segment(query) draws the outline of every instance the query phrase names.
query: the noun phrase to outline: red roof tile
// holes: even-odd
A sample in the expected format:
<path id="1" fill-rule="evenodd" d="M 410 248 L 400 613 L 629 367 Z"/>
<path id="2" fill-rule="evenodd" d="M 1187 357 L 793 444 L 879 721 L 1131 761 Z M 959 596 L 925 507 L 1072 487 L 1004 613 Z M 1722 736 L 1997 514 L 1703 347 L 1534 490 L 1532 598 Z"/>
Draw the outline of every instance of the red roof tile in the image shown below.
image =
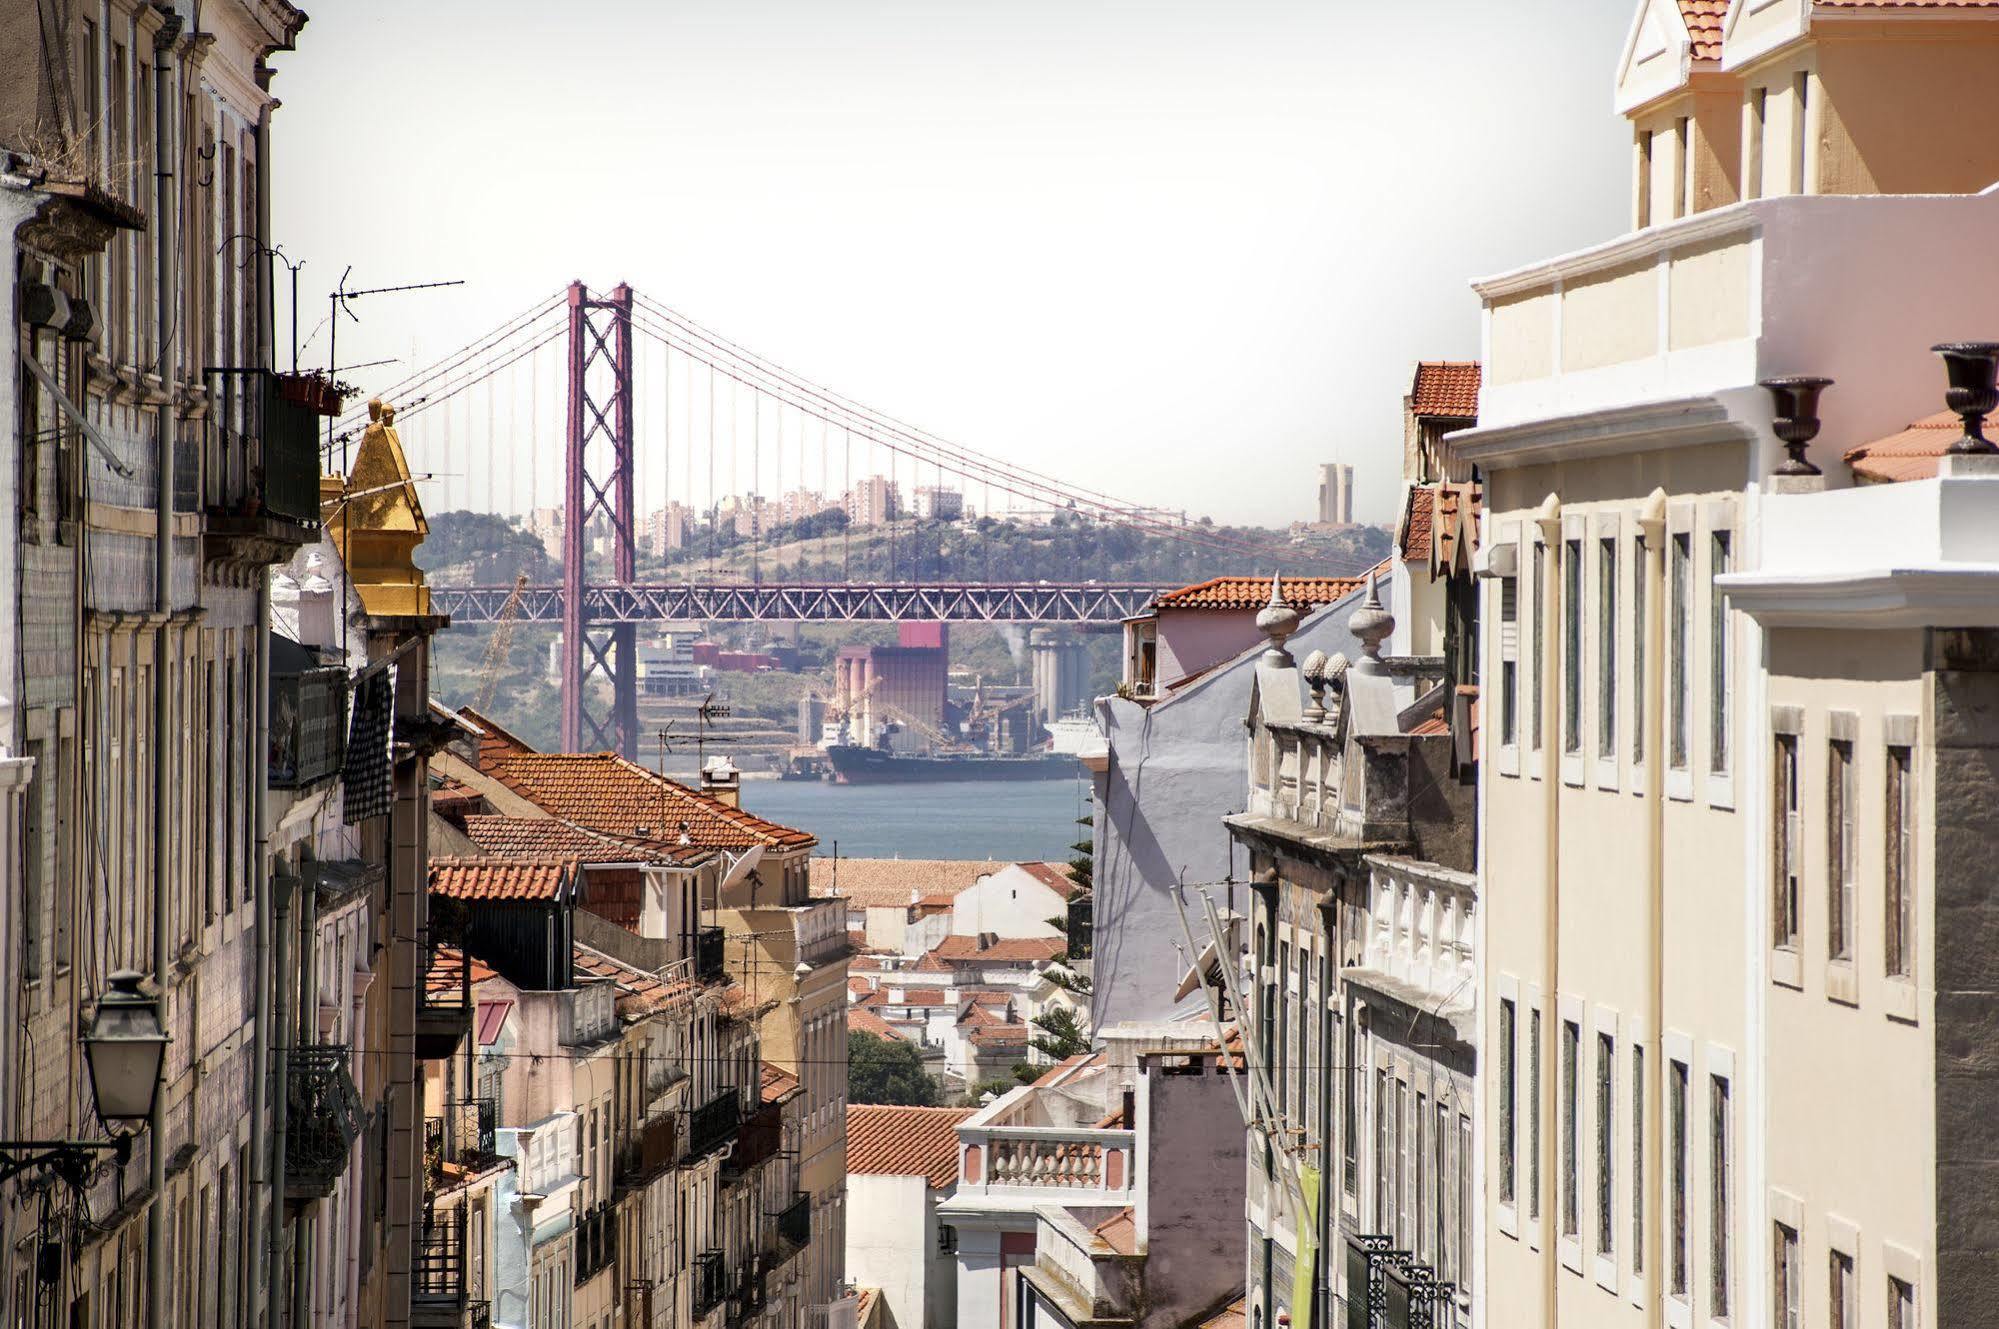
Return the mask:
<path id="1" fill-rule="evenodd" d="M 1025 1025 L 1002 1025 L 977 1027 L 966 1035 L 968 1041 L 979 1047 L 1026 1047 L 1030 1038 L 1030 1028 Z"/>
<path id="2" fill-rule="evenodd" d="M 434 995 L 447 995 L 461 991 L 466 961 L 465 953 L 457 947 L 441 944 L 433 951 L 429 968 L 425 971 L 425 988 L 427 993 Z M 475 984 L 497 977 L 497 973 L 478 957 L 472 957 L 470 983 Z"/>
<path id="3" fill-rule="evenodd" d="M 1436 361 L 1421 362 L 1416 366 L 1409 398 L 1410 409 L 1414 415 L 1455 419 L 1473 419 L 1477 418 L 1481 371 L 1479 362 Z"/>
<path id="4" fill-rule="evenodd" d="M 1435 491 L 1424 485 L 1414 485 L 1407 491 L 1404 510 L 1398 532 L 1400 552 L 1403 560 L 1428 562 L 1432 551 L 1432 534 Z"/>
<path id="5" fill-rule="evenodd" d="M 847 1021 L 849 1033 L 864 1033 L 883 1038 L 899 1039 L 903 1036 L 891 1025 L 872 1010 L 859 1005 L 848 1008 Z"/>
<path id="6" fill-rule="evenodd" d="M 1962 421 L 1955 413 L 1944 411 L 1915 421 L 1901 432 L 1848 450 L 1843 457 L 1859 481 L 1881 483 L 1930 478 L 1938 474 L 1938 462 L 1947 449 L 1962 433 Z M 1999 431 L 1999 410 L 1984 417 L 1988 436 Z"/>
<path id="7" fill-rule="evenodd" d="M 1263 576 L 1221 576 L 1163 593 L 1152 601 L 1152 609 L 1250 610 L 1263 608 L 1270 599 L 1271 578 Z M 1364 579 L 1357 577 L 1284 577 L 1280 581 L 1282 597 L 1292 607 L 1302 609 L 1333 603 L 1346 597 L 1364 584 Z"/>
<path id="8" fill-rule="evenodd" d="M 710 851 L 652 840 L 597 831 L 561 819 L 478 814 L 464 817 L 465 835 L 492 856 L 510 857 L 554 855 L 573 858 L 585 864 L 684 862 L 701 858 Z"/>
<path id="9" fill-rule="evenodd" d="M 786 848 L 812 846 L 817 839 L 808 833 L 774 823 L 657 774 L 613 753 L 555 754 L 506 752 L 482 757 L 482 771 L 557 818 L 616 835 L 676 840 L 683 829 L 693 846 L 740 849 L 761 845 Z"/>
<path id="10" fill-rule="evenodd" d="M 846 1169 L 850 1175 L 923 1176 L 932 1188 L 952 1186 L 959 1172 L 959 1146 L 955 1126 L 972 1115 L 976 1109 L 852 1104 L 847 1108 Z"/>
<path id="11" fill-rule="evenodd" d="M 1133 1256 L 1137 1254 L 1135 1215 L 1132 1207 L 1126 1207 L 1092 1228 L 1091 1233 L 1120 1255 Z"/>
<path id="12" fill-rule="evenodd" d="M 1066 939 L 1059 937 L 1042 938 L 992 939 L 982 946 L 980 936 L 951 935 L 942 939 L 928 954 L 946 963 L 1041 964 L 1062 958 L 1068 949 Z"/>
<path id="13" fill-rule="evenodd" d="M 851 908 L 908 906 L 914 896 L 918 899 L 951 898 L 984 876 L 1000 870 L 1006 865 L 1000 861 L 842 858 L 814 856 L 809 863 L 810 885 L 813 896 L 840 896 L 848 900 Z"/>
<path id="14" fill-rule="evenodd" d="M 699 990 L 698 984 L 685 980 L 670 980 L 644 969 L 628 964 L 578 942 L 573 949 L 573 967 L 579 974 L 615 983 L 620 991 L 615 1004 L 620 1015 L 640 1016 L 663 1009 L 681 997 L 689 997 Z"/>
<path id="15" fill-rule="evenodd" d="M 429 866 L 429 889 L 450 899 L 500 901 L 557 901 L 572 887 L 579 867 L 574 859 L 548 857 L 540 858 L 450 858 L 432 859 Z"/>
<path id="16" fill-rule="evenodd" d="M 1691 41 L 1691 58 L 1696 61 L 1718 61 L 1722 54 L 1723 24 L 1730 0 L 1678 0 L 1680 11 Z"/>
<path id="17" fill-rule="evenodd" d="M 779 1102 L 798 1092 L 802 1086 L 798 1076 L 764 1062 L 760 1074 L 760 1098 L 763 1103 Z"/>
<path id="18" fill-rule="evenodd" d="M 1034 1088 L 1048 1087 L 1068 1078 L 1076 1072 L 1102 1061 L 1104 1053 L 1094 1051 L 1071 1055 L 1061 1060 L 1044 1072 L 1034 1083 Z"/>
<path id="19" fill-rule="evenodd" d="M 1025 862 L 1015 865 L 1049 888 L 1065 900 L 1072 898 L 1077 889 L 1075 882 L 1069 877 L 1067 865 L 1048 862 Z"/>
<path id="20" fill-rule="evenodd" d="M 1240 1297 L 1221 1310 L 1200 1322 L 1198 1329 L 1245 1329 L 1247 1322 L 1247 1309 L 1246 1298 Z"/>

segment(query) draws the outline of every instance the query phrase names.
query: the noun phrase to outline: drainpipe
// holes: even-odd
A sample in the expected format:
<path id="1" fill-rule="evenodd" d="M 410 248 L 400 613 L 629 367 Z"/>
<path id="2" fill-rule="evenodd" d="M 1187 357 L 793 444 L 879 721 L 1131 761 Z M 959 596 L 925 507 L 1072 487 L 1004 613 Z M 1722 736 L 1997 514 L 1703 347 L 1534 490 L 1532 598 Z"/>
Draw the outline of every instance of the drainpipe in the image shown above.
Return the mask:
<path id="1" fill-rule="evenodd" d="M 1541 578 L 1534 591 L 1541 606 L 1541 640 L 1536 643 L 1537 665 L 1544 713 L 1554 724 L 1542 727 L 1540 755 L 1544 805 L 1544 883 L 1545 901 L 1543 1039 L 1552 1025 L 1560 1039 L 1560 798 L 1562 789 L 1559 744 L 1565 740 L 1561 733 L 1563 703 L 1558 648 L 1564 625 L 1560 613 L 1561 557 L 1563 553 L 1560 499 L 1550 492 L 1533 516 L 1542 541 Z M 1542 1184 L 1558 1176 L 1559 1103 L 1554 1084 L 1559 1078 L 1559 1059 L 1553 1059 L 1554 1074 L 1546 1073 L 1552 1061 L 1543 1050 L 1538 1054 L 1545 1073 L 1535 1087 L 1543 1125 L 1538 1146 Z M 1543 1206 L 1543 1222 L 1555 1230 L 1552 1237 L 1543 1231 L 1543 1273 L 1547 1323 L 1558 1324 L 1559 1198 L 1556 1206 Z"/>
<path id="2" fill-rule="evenodd" d="M 1646 617 L 1639 629 L 1643 634 L 1643 657 L 1653 670 L 1640 699 L 1642 731 L 1648 771 L 1646 782 L 1646 820 L 1648 1027 L 1653 1046 L 1642 1087 L 1646 1127 L 1655 1137 L 1663 1127 L 1664 909 L 1663 832 L 1666 759 L 1663 750 L 1663 709 L 1667 671 L 1664 652 L 1666 493 L 1655 487 L 1636 518 L 1645 549 L 1643 565 L 1635 570 L 1646 586 Z M 1657 1329 L 1664 1325 L 1662 1262 L 1664 1256 L 1661 1166 L 1647 1167 L 1643 1196 L 1635 1198 L 1644 1215 L 1647 1323 Z M 1661 1153 L 1643 1140 L 1645 1158 L 1657 1160 Z"/>
<path id="3" fill-rule="evenodd" d="M 157 369 L 166 398 L 158 409 L 156 436 L 156 505 L 154 607 L 157 623 L 153 672 L 153 977 L 164 1010 L 169 1009 L 169 931 L 167 903 L 173 870 L 172 848 L 178 838 L 172 832 L 173 763 L 180 746 L 168 740 L 172 731 L 174 675 L 170 672 L 176 443 L 179 425 L 176 305 L 179 292 L 174 208 L 178 200 L 172 147 L 179 103 L 173 60 L 182 25 L 177 15 L 168 13 L 155 37 L 153 232 L 156 244 L 156 307 Z M 149 1182 L 151 1195 L 147 1223 L 147 1290 L 151 1324 L 167 1324 L 165 1187 L 168 1093 L 155 1094 L 150 1123 Z"/>
<path id="4" fill-rule="evenodd" d="M 272 1045 L 273 1093 L 270 1111 L 270 1162 L 271 1192 L 267 1231 L 269 1277 L 265 1288 L 267 1329 L 283 1329 L 284 1317 L 278 1277 L 283 1261 L 284 1239 L 285 1163 L 287 1112 L 287 1080 L 285 1072 L 287 1050 L 295 1040 L 290 1009 L 291 985 L 287 978 L 291 963 L 291 898 L 296 879 L 286 872 L 271 877 L 271 895 L 275 943 L 274 972 L 280 978 L 271 985 L 273 995 L 272 1028 L 279 1036 Z"/>

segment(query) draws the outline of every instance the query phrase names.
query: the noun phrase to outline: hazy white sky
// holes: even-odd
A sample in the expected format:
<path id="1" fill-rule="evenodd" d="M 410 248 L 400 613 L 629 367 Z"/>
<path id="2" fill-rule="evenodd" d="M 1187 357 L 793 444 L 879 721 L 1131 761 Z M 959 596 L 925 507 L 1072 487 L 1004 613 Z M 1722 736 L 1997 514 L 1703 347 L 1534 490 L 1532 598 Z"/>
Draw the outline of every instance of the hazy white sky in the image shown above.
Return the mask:
<path id="1" fill-rule="evenodd" d="M 1363 519 L 1388 520 L 1399 468 L 1400 400 L 1414 359 L 1477 354 L 1477 307 L 1466 280 L 1611 236 L 1627 225 L 1628 134 L 1610 106 L 1611 80 L 1632 7 L 1614 0 L 642 0 L 317 0 L 297 52 L 276 57 L 275 236 L 305 266 L 301 324 L 310 333 L 346 264 L 354 287 L 461 276 L 464 288 L 370 301 L 339 334 L 343 364 L 396 355 L 406 363 L 349 376 L 371 389 L 450 350 L 575 277 L 605 288 L 621 280 L 794 370 L 953 440 L 1139 502 L 1274 524 L 1312 515 L 1317 461 L 1355 463 Z M 438 452 L 436 411 L 410 422 L 416 466 L 460 475 L 480 467 Z M 501 455 L 483 465 L 518 474 L 519 460 Z M 304 359 L 325 364 L 322 330 Z"/>

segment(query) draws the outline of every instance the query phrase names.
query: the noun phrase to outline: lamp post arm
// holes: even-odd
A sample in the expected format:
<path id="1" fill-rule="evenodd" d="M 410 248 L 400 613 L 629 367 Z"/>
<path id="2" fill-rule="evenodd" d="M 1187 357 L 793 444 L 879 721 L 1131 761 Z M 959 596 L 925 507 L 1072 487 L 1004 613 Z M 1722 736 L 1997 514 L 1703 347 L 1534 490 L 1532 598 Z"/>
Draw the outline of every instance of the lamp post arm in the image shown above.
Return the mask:
<path id="1" fill-rule="evenodd" d="M 0 1141 L 0 1186 L 26 1172 L 47 1169 L 80 1193 L 85 1187 L 92 1155 L 108 1154 L 119 1167 L 128 1162 L 132 1153 L 132 1135 L 121 1134 L 110 1140 L 70 1141 Z"/>

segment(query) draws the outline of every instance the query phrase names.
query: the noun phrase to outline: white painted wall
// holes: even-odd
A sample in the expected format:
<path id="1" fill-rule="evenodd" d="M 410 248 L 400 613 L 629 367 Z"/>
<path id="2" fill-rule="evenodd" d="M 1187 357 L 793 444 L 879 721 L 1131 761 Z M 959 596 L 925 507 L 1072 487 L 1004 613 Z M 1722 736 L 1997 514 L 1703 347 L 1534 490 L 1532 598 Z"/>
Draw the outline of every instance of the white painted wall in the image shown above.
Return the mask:
<path id="1" fill-rule="evenodd" d="M 935 1291 L 930 1278 L 937 1244 L 935 1213 L 926 1178 L 851 1174 L 847 1175 L 846 1280 L 861 1287 L 878 1287 L 899 1329 L 918 1329 L 932 1324 L 925 1313 Z"/>
<path id="2" fill-rule="evenodd" d="M 1045 920 L 1066 915 L 1067 900 L 1019 865 L 1012 865 L 982 878 L 957 896 L 951 915 L 951 935 L 974 935 L 989 932 L 1006 939 L 1053 937 L 1064 934 Z"/>

